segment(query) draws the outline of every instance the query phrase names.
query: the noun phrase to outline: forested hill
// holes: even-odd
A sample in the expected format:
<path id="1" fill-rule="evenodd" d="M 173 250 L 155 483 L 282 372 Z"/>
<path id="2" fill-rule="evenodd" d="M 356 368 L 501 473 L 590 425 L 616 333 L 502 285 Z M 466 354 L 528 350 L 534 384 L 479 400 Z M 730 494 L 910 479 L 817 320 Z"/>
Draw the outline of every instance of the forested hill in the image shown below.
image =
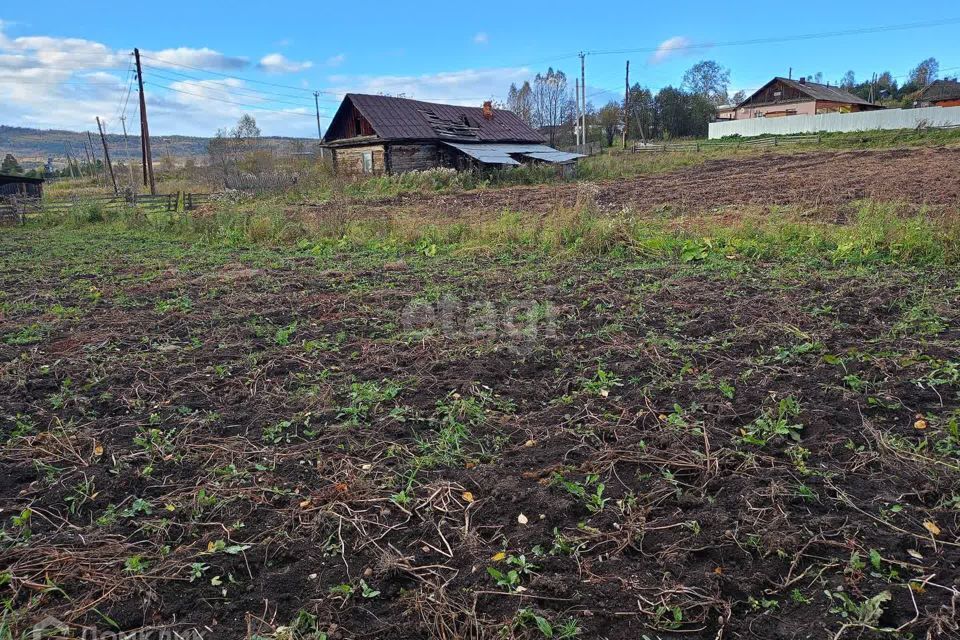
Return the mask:
<path id="1" fill-rule="evenodd" d="M 45 162 L 48 156 L 61 161 L 68 153 L 75 158 L 84 158 L 84 145 L 88 140 L 87 133 L 62 130 L 46 130 L 0 125 L 0 159 L 9 153 L 21 161 Z M 154 160 L 167 156 L 178 158 L 198 157 L 206 155 L 209 138 L 184 136 L 151 136 Z M 126 141 L 122 134 L 107 134 L 107 140 L 111 157 L 116 161 L 140 158 L 140 137 L 131 132 Z M 309 151 L 314 149 L 317 141 L 282 137 L 261 137 L 265 147 L 284 152 Z M 98 157 L 103 156 L 98 134 L 95 129 L 91 132 L 96 148 Z"/>

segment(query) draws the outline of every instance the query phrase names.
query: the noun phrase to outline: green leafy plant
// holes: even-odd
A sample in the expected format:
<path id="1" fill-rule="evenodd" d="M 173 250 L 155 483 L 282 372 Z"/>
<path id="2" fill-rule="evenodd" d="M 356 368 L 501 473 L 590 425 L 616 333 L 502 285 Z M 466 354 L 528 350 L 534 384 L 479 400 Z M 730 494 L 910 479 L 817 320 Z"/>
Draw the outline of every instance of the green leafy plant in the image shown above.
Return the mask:
<path id="1" fill-rule="evenodd" d="M 791 422 L 800 414 L 800 405 L 791 395 L 780 400 L 775 407 L 766 409 L 752 423 L 741 429 L 740 442 L 761 447 L 765 446 L 772 441 L 787 439 L 799 442 L 803 425 Z"/>
<path id="2" fill-rule="evenodd" d="M 394 399 L 402 389 L 401 385 L 385 380 L 379 382 L 375 381 L 357 382 L 352 383 L 348 392 L 348 404 L 340 407 L 337 418 L 346 418 L 350 424 L 357 424 L 366 419 L 371 410 L 381 403 Z"/>
<path id="3" fill-rule="evenodd" d="M 210 566 L 204 563 L 194 562 L 189 565 L 189 581 L 192 582 L 202 577 L 203 577 L 204 573 L 209 570 Z"/>
<path id="4" fill-rule="evenodd" d="M 613 373 L 598 366 L 597 371 L 591 379 L 583 380 L 580 387 L 589 394 L 604 397 L 608 396 L 610 392 L 613 388 L 623 386 L 621 379 Z"/>
<path id="5" fill-rule="evenodd" d="M 143 574 L 149 566 L 149 563 L 140 555 L 134 555 L 127 558 L 124 562 L 124 572 L 131 574 Z"/>
<path id="6" fill-rule="evenodd" d="M 297 321 L 294 321 L 283 327 L 277 328 L 274 335 L 274 342 L 279 346 L 285 346 L 289 345 L 291 336 L 296 332 L 298 325 Z"/>
<path id="7" fill-rule="evenodd" d="M 599 476 L 595 474 L 589 474 L 582 483 L 570 481 L 566 479 L 558 473 L 554 475 L 553 481 L 568 492 L 582 500 L 585 506 L 590 513 L 595 514 L 603 511 L 609 499 L 603 496 L 605 489 L 604 483 L 599 482 Z"/>

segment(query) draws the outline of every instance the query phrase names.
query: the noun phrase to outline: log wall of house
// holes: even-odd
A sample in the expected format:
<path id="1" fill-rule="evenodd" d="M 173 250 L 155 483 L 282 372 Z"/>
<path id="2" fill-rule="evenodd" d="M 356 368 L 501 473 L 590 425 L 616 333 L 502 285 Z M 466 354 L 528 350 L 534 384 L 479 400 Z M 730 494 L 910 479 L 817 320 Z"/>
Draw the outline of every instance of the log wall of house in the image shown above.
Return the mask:
<path id="1" fill-rule="evenodd" d="M 338 172 L 349 173 L 364 173 L 363 157 L 366 152 L 372 154 L 372 169 L 371 173 L 378 174 L 386 172 L 385 153 L 385 145 L 368 145 L 336 149 L 334 150 L 336 167 Z"/>
<path id="2" fill-rule="evenodd" d="M 389 148 L 389 158 L 388 165 L 390 173 L 402 173 L 411 171 L 432 169 L 441 166 L 438 150 L 438 145 L 434 143 L 423 143 L 421 144 L 392 144 Z"/>
<path id="3" fill-rule="evenodd" d="M 445 145 L 436 143 L 397 143 L 389 145 L 387 165 L 389 172 L 393 174 L 414 171 L 420 171 L 438 168 L 445 168 L 462 169 L 469 168 L 469 162 L 464 160 L 465 156 Z"/>

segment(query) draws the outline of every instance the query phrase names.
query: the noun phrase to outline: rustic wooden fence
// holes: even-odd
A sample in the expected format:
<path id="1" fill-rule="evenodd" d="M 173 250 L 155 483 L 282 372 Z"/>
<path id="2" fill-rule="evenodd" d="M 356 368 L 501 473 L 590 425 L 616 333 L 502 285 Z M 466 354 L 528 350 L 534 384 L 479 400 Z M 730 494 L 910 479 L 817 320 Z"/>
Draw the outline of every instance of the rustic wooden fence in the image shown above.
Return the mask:
<path id="1" fill-rule="evenodd" d="M 108 195 L 81 196 L 62 198 L 26 199 L 14 196 L 0 198 L 0 224 L 24 223 L 28 215 L 44 212 L 64 214 L 77 207 L 84 206 L 94 206 L 109 210 L 113 210 L 130 207 L 135 207 L 144 212 L 165 212 L 190 211 L 202 205 L 210 202 L 210 194 L 190 193 L 181 192 L 172 194 L 115 196 Z"/>

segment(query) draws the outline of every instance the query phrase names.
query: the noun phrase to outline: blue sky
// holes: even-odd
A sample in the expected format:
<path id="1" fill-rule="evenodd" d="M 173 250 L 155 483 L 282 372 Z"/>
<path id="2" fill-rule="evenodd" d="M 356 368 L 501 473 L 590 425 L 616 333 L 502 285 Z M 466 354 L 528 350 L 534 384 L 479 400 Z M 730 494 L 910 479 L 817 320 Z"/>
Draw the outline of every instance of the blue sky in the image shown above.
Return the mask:
<path id="1" fill-rule="evenodd" d="M 902 77 L 923 58 L 937 57 L 943 75 L 960 75 L 960 8 L 942 0 L 914 0 L 906 13 L 902 1 L 809 2 L 804 5 L 700 2 L 542 2 L 482 3 L 420 2 L 416 3 L 216 2 L 170 0 L 152 5 L 142 20 L 130 4 L 118 11 L 116 2 L 5 3 L 0 10 L 0 124 L 87 130 L 99 114 L 112 132 L 120 132 L 120 114 L 136 127 L 136 91 L 128 97 L 130 50 L 135 46 L 143 50 L 151 131 L 161 134 L 211 135 L 218 127 L 229 127 L 243 111 L 253 113 L 265 134 L 316 136 L 312 90 L 320 90 L 324 127 L 344 91 L 403 93 L 411 97 L 469 104 L 503 97 L 511 82 L 519 82 L 552 65 L 572 75 L 579 72 L 578 50 L 587 51 L 588 95 L 597 106 L 622 95 L 624 62 L 631 60 L 631 78 L 655 89 L 680 82 L 684 70 L 701 59 L 713 59 L 731 70 L 731 91 L 755 88 L 792 67 L 794 77 L 822 72 L 826 80 L 836 81 L 850 68 L 861 78 L 886 70 Z M 950 24 L 825 38 L 731 45 L 739 41 L 949 20 Z"/>

